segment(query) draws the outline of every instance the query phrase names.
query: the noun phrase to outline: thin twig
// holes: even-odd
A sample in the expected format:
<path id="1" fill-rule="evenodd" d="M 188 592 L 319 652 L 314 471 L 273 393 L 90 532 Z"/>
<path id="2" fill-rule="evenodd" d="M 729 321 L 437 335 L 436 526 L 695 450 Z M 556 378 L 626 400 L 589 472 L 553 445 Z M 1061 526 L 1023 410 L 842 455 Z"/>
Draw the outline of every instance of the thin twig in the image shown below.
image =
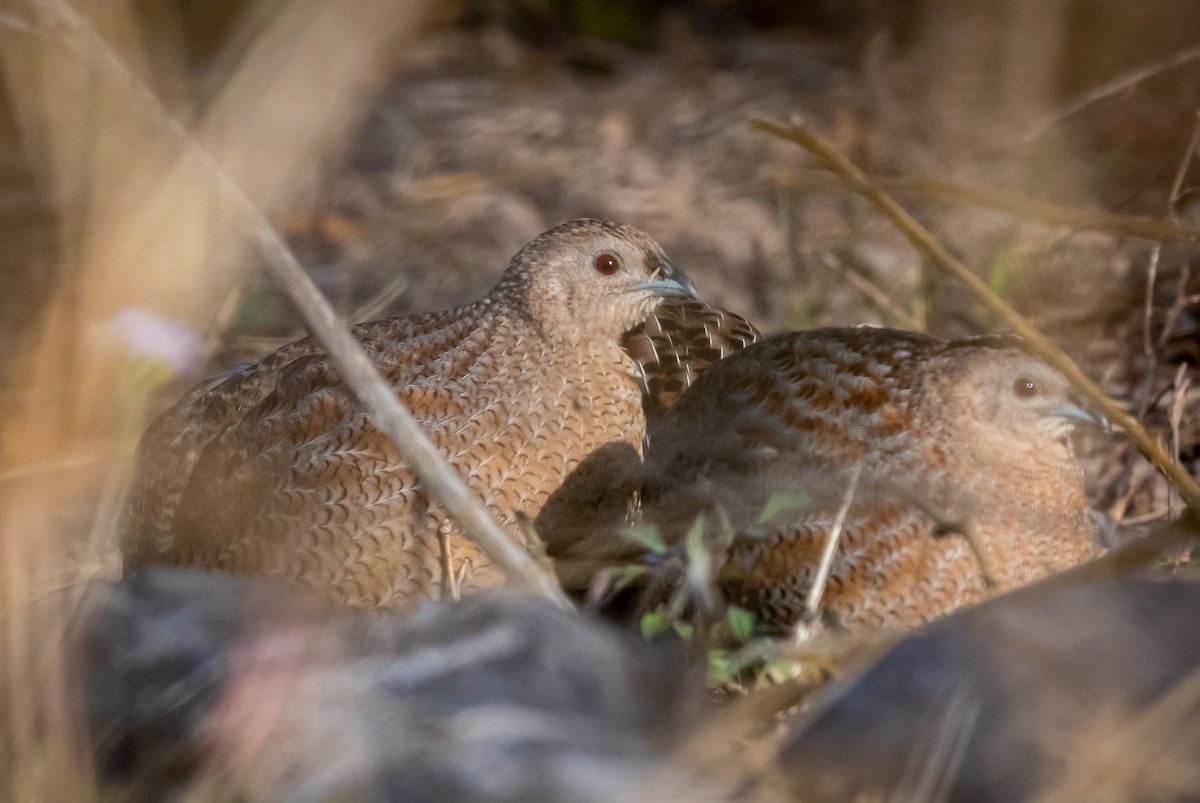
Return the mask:
<path id="1" fill-rule="evenodd" d="M 942 200 L 994 210 L 1044 224 L 1084 232 L 1092 232 L 1152 241 L 1167 240 L 1200 244 L 1200 229 L 1153 217 L 1122 214 L 1098 210 L 1078 209 L 1029 198 L 1015 193 L 984 189 L 929 177 L 880 177 L 870 176 L 870 180 L 878 186 L 898 194 L 918 194 Z M 791 175 L 775 178 L 776 183 L 783 186 L 832 186 L 836 179 L 823 172 L 800 171 Z"/>
<path id="2" fill-rule="evenodd" d="M 1162 241 L 1154 243 L 1148 262 L 1143 315 L 1143 350 L 1146 361 L 1145 376 L 1137 396 L 1141 400 L 1136 409 L 1139 417 L 1144 417 L 1148 412 L 1153 401 L 1152 392 L 1159 362 L 1152 335 L 1152 328 L 1158 271 L 1162 250 Z M 1177 169 L 1167 203 L 1167 213 L 1172 222 L 1178 222 L 1174 211 L 1183 180 L 1195 149 L 1200 131 L 1200 118 L 1193 128 L 1191 140 Z M 1164 334 L 1169 330 L 1164 326 Z"/>
<path id="3" fill-rule="evenodd" d="M 349 320 L 356 322 L 373 320 L 381 316 L 393 302 L 409 289 L 410 281 L 408 276 L 402 274 L 397 276 L 377 292 L 363 304 L 351 311 Z"/>
<path id="4" fill-rule="evenodd" d="M 1143 402 L 1137 407 L 1139 418 L 1146 415 L 1152 403 L 1151 392 L 1159 363 L 1158 352 L 1153 346 L 1152 327 L 1158 270 L 1162 249 L 1161 241 L 1155 243 L 1148 263 L 1146 294 L 1144 306 L 1143 337 L 1143 349 L 1146 359 L 1145 378 L 1139 395 Z M 1167 214 L 1172 223 L 1178 224 L 1176 207 L 1184 180 L 1200 140 L 1200 114 L 1198 114 L 1189 142 L 1175 174 L 1167 202 Z M 1170 329 L 1171 321 L 1166 319 L 1158 344 L 1160 350 L 1164 346 Z M 1178 297 L 1183 289 L 1182 285 L 1168 314 L 1168 319 L 1178 306 Z M 1182 279 L 1186 282 L 1187 268 L 1185 262 Z M 1173 454 L 1179 455 L 1176 449 Z"/>
<path id="5" fill-rule="evenodd" d="M 939 715 L 936 722 L 922 724 L 919 732 L 913 734 L 913 742 L 904 772 L 890 791 L 889 800 L 939 801 L 949 800 L 951 788 L 961 768 L 965 754 L 975 732 L 981 725 L 980 719 L 984 706 L 982 696 L 970 683 L 959 682 L 939 706 Z"/>
<path id="6" fill-rule="evenodd" d="M 1173 54 L 1165 59 L 1142 66 L 1106 83 L 1087 91 L 1062 108 L 1054 112 L 1031 127 L 1021 139 L 1027 144 L 1042 135 L 1046 130 L 1091 105 L 1106 98 L 1130 89 L 1145 80 L 1166 71 L 1193 61 L 1200 60 L 1200 45 Z"/>
<path id="7" fill-rule="evenodd" d="M 1197 148 L 1200 143 L 1200 113 L 1197 113 L 1190 140 L 1173 180 L 1169 197 L 1169 212 L 1174 219 L 1174 207 L 1180 196 L 1184 179 L 1194 157 Z"/>
<path id="8" fill-rule="evenodd" d="M 134 75 L 82 17 L 64 3 L 39 4 L 37 24 L 59 31 L 63 40 L 82 61 L 112 73 L 160 126 L 183 146 L 185 155 L 200 162 L 238 213 L 246 234 L 264 254 L 268 274 L 297 308 L 311 333 L 320 341 L 356 398 L 363 404 L 376 426 L 397 444 L 421 482 L 509 580 L 525 586 L 569 608 L 570 604 L 560 586 L 511 540 L 483 508 L 400 401 L 256 203 L 138 77 Z"/>
<path id="9" fill-rule="evenodd" d="M 866 296 L 882 310 L 907 328 L 915 330 L 923 329 L 919 321 L 888 296 L 886 292 L 854 270 L 845 270 L 840 272 L 852 285 Z"/>
<path id="10" fill-rule="evenodd" d="M 961 281 L 978 301 L 1014 329 L 1042 359 L 1062 373 L 1115 424 L 1124 430 L 1146 457 L 1167 477 L 1190 507 L 1200 510 L 1200 488 L 1187 471 L 1169 456 L 1158 441 L 1150 436 L 1137 420 L 1111 399 L 1060 349 L 1042 335 L 1028 321 L 994 293 L 960 260 L 953 255 L 890 196 L 868 180 L 863 173 L 810 126 L 797 119 L 789 124 L 768 115 L 756 114 L 751 122 L 753 126 L 772 135 L 797 143 L 814 155 L 852 189 L 861 194 L 881 213 L 892 221 L 913 247 L 927 256 L 939 269 Z"/>
<path id="11" fill-rule="evenodd" d="M 1174 178 L 1168 203 L 1168 213 L 1173 223 L 1178 223 L 1178 213 L 1177 206 L 1185 178 L 1200 142 L 1200 112 L 1197 113 L 1188 147 Z M 1159 339 L 1159 348 L 1165 346 L 1176 319 L 1186 305 L 1185 296 L 1187 284 L 1190 274 L 1190 264 L 1185 260 L 1182 265 L 1181 275 L 1172 304 L 1164 318 L 1162 330 Z"/>
<path id="12" fill-rule="evenodd" d="M 1169 424 L 1171 436 L 1171 454 L 1178 461 L 1181 449 L 1180 436 L 1180 427 L 1190 381 L 1187 372 L 1190 366 L 1185 362 L 1180 362 L 1173 382 L 1174 394 L 1169 409 Z M 1173 515 L 1173 498 L 1169 493 L 1168 498 L 1168 517 Z"/>
<path id="13" fill-rule="evenodd" d="M 1148 264 L 1145 294 L 1143 330 L 1143 350 L 1146 357 L 1148 366 L 1147 375 L 1147 389 L 1152 381 L 1157 361 L 1153 344 L 1152 333 L 1152 323 L 1154 308 L 1154 300 L 1158 269 L 1162 246 L 1161 242 L 1155 244 L 1151 253 Z M 1148 408 L 1144 405 L 1139 412 L 1144 415 Z"/>
<path id="14" fill-rule="evenodd" d="M 795 629 L 795 643 L 800 644 L 807 642 L 811 636 L 813 622 L 818 620 L 821 614 L 821 601 L 831 572 L 833 560 L 836 553 L 849 511 L 855 497 L 864 462 L 860 460 L 855 467 L 830 533 L 824 544 L 821 557 L 806 597 L 804 612 Z"/>
<path id="15" fill-rule="evenodd" d="M 450 520 L 443 516 L 438 516 L 438 523 L 437 536 L 439 547 L 439 559 L 441 575 L 440 579 L 442 599 L 456 601 L 460 599 L 459 588 L 454 572 L 454 565 L 450 540 L 452 526 Z"/>
<path id="16" fill-rule="evenodd" d="M 1158 344 L 1160 349 L 1165 347 L 1170 338 L 1174 327 L 1179 317 L 1187 307 L 1200 302 L 1200 294 L 1187 294 L 1186 290 L 1190 279 L 1191 264 L 1185 259 L 1181 264 L 1179 277 L 1177 281 L 1172 304 L 1164 318 L 1162 330 L 1160 331 Z"/>
<path id="17" fill-rule="evenodd" d="M 1200 140 L 1200 114 L 1197 114 L 1188 145 L 1178 167 L 1173 180 L 1167 203 L 1167 214 L 1172 223 L 1178 223 L 1177 206 L 1184 180 L 1191 164 Z M 1152 350 L 1150 333 L 1151 325 L 1151 314 L 1154 297 L 1154 282 L 1162 246 L 1161 242 L 1155 244 L 1149 274 L 1146 305 L 1147 313 L 1145 324 L 1145 346 L 1152 359 L 1152 364 L 1157 362 L 1155 354 Z M 1164 335 L 1170 330 L 1164 326 Z M 1165 343 L 1164 339 L 1159 343 Z"/>
<path id="18" fill-rule="evenodd" d="M 989 594 L 996 590 L 999 586 L 998 576 L 995 571 L 985 549 L 977 527 L 973 520 L 968 519 L 957 527 L 957 531 L 963 536 L 978 566 L 986 589 Z"/>

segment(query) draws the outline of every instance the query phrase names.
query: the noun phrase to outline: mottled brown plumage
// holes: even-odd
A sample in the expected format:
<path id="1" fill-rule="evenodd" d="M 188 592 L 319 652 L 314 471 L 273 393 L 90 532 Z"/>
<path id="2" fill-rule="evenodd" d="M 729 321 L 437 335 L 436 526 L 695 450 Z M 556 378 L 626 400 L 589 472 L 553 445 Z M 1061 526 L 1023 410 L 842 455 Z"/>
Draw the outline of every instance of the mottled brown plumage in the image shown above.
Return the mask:
<path id="1" fill-rule="evenodd" d="M 661 417 L 708 366 L 762 339 L 762 335 L 750 322 L 738 315 L 695 298 L 673 298 L 664 301 L 646 321 L 627 333 L 623 339 L 625 348 L 643 369 L 646 416 L 651 421 Z"/>
<path id="2" fill-rule="evenodd" d="M 640 557 L 638 544 L 621 536 L 621 530 L 636 520 L 643 473 L 640 455 L 627 446 L 595 452 L 583 467 L 548 500 L 535 523 L 548 555 L 553 558 L 560 580 L 569 591 L 580 593 L 587 589 L 598 567 L 635 561 Z M 639 367 L 647 427 L 651 428 L 711 364 L 763 338 L 756 328 L 741 316 L 696 298 L 666 297 L 646 321 L 629 331 L 621 341 Z"/>
<path id="3" fill-rule="evenodd" d="M 1066 378 L 1031 356 L 1014 337 L 975 338 L 944 343 L 916 333 L 864 328 L 797 332 L 760 342 L 709 368 L 651 431 L 647 457 L 647 513 L 669 533 L 681 533 L 699 509 L 726 515 L 736 535 L 718 578 L 728 600 L 753 610 L 767 629 L 778 630 L 797 622 L 823 547 L 856 466 L 863 467 L 824 598 L 826 609 L 839 626 L 856 631 L 914 626 L 984 597 L 986 581 L 963 532 L 970 528 L 982 546 L 983 556 L 1000 588 L 1012 587 L 1077 563 L 1094 553 L 1080 467 L 1066 438 L 1081 409 L 1071 404 Z M 783 500 L 798 493 L 772 521 L 760 521 L 772 498 Z"/>
<path id="4" fill-rule="evenodd" d="M 152 425 L 144 437 L 123 548 L 127 564 L 195 564 L 303 584 L 351 605 L 399 607 L 453 586 L 464 592 L 500 581 L 497 572 L 427 494 L 395 446 L 370 423 L 317 343 L 304 339 L 283 348 L 258 363 L 217 378 L 193 391 Z M 520 540 L 519 513 L 535 517 L 550 495 L 592 454 L 614 449 L 640 454 L 644 432 L 640 369 L 621 345 L 621 336 L 645 320 L 665 295 L 689 295 L 690 283 L 670 266 L 658 245 L 640 231 L 615 223 L 581 219 L 558 227 L 535 239 L 515 256 L 497 286 L 481 301 L 457 309 L 358 325 L 353 331 L 397 394 L 470 487 L 513 537 Z"/>

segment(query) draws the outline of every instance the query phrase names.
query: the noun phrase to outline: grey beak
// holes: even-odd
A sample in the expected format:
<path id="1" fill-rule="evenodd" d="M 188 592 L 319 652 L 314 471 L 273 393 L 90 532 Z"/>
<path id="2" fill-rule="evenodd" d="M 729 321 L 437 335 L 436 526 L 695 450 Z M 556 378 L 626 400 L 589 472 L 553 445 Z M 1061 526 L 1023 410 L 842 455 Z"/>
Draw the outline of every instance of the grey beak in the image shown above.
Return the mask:
<path id="1" fill-rule="evenodd" d="M 1100 428 L 1105 432 L 1112 432 L 1111 422 L 1101 411 L 1090 411 L 1077 404 L 1066 404 L 1049 412 L 1048 415 L 1066 418 Z"/>
<path id="2" fill-rule="evenodd" d="M 661 297 L 697 297 L 696 289 L 693 283 L 682 271 L 664 261 L 652 274 L 650 279 L 634 285 L 630 290 L 649 290 Z"/>

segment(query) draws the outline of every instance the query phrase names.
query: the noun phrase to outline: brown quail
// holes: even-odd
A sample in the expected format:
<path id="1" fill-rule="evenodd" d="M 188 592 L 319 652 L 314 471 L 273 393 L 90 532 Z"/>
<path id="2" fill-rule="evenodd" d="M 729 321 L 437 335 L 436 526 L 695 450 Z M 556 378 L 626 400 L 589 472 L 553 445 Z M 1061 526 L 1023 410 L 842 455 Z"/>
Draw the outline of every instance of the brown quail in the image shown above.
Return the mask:
<path id="1" fill-rule="evenodd" d="M 317 343 L 307 338 L 284 347 L 259 362 L 200 386 L 152 424 L 142 441 L 123 545 L 126 566 L 158 563 L 198 565 L 275 578 L 312 588 L 356 607 L 402 607 L 447 588 L 468 591 L 499 582 L 499 574 L 429 496 L 394 445 L 373 426 Z M 584 219 L 564 224 L 534 239 L 515 256 L 495 288 L 481 300 L 457 309 L 360 324 L 353 333 L 447 459 L 513 538 L 522 539 L 519 514 L 535 517 L 547 499 L 585 459 L 610 452 L 640 457 L 644 433 L 640 368 L 621 346 L 621 336 L 647 319 L 665 296 L 692 296 L 692 284 L 669 264 L 660 247 L 644 233 L 617 223 Z"/>
<path id="2" fill-rule="evenodd" d="M 599 568 L 639 560 L 640 550 L 636 543 L 622 537 L 621 531 L 636 520 L 642 473 L 641 458 L 634 454 L 618 460 L 615 451 L 592 456 L 586 471 L 578 471 L 547 501 L 536 522 L 537 530 L 566 590 L 578 593 L 585 592 Z M 664 300 L 649 318 L 624 335 L 623 345 L 639 366 L 647 427 L 652 427 L 709 365 L 763 338 L 754 326 L 737 314 L 696 298 L 672 297 Z"/>
<path id="3" fill-rule="evenodd" d="M 735 535 L 717 579 L 727 599 L 754 612 L 765 631 L 781 631 L 799 620 L 819 558 L 857 467 L 862 467 L 823 598 L 824 610 L 839 627 L 858 632 L 911 627 L 983 598 L 987 586 L 980 558 L 999 588 L 1013 587 L 1080 562 L 1095 553 L 1080 468 L 1067 439 L 1075 420 L 1089 416 L 1071 400 L 1067 379 L 1029 354 L 1015 336 L 993 336 L 941 342 L 917 333 L 861 328 L 796 332 L 757 343 L 709 368 L 650 432 L 645 506 L 648 517 L 679 538 L 700 510 Z M 963 533 L 970 532 L 979 546 L 978 556 Z"/>

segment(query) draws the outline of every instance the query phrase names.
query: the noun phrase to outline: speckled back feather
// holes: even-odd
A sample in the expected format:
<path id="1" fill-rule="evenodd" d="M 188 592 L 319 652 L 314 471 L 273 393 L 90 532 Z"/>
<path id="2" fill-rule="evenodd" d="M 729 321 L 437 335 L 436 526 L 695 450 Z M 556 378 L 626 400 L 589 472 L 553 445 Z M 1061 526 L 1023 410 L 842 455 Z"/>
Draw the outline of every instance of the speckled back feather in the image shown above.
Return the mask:
<path id="1" fill-rule="evenodd" d="M 698 299 L 677 298 L 665 300 L 651 317 L 624 336 L 622 344 L 641 368 L 647 418 L 652 421 L 662 416 L 709 365 L 762 339 L 762 335 L 749 321 L 734 313 Z"/>

